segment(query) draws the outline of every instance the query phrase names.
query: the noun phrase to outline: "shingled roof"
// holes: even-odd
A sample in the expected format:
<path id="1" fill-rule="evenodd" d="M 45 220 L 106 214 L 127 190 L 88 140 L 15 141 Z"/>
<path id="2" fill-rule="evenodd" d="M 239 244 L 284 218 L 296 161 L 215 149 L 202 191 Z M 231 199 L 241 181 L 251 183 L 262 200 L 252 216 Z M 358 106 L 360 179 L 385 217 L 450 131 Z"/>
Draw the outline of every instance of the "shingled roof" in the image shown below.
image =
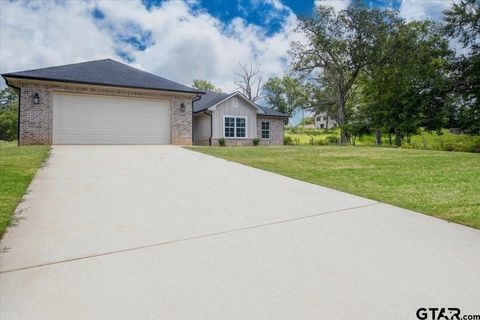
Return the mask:
<path id="1" fill-rule="evenodd" d="M 206 91 L 205 95 L 202 95 L 201 99 L 193 103 L 193 109 L 194 113 L 202 112 L 231 96 L 235 95 L 236 93 L 229 94 L 225 93 L 219 93 L 210 91 Z M 264 107 L 254 103 L 258 108 L 264 112 L 263 116 L 264 115 L 271 116 L 284 117 L 288 117 L 288 115 L 274 110 L 270 108 Z"/>
<path id="2" fill-rule="evenodd" d="M 144 71 L 129 66 L 111 59 L 98 60 L 52 67 L 9 73 L 1 75 L 5 78 L 18 78 L 64 82 L 122 87 L 168 91 L 203 94 L 203 92 Z"/>

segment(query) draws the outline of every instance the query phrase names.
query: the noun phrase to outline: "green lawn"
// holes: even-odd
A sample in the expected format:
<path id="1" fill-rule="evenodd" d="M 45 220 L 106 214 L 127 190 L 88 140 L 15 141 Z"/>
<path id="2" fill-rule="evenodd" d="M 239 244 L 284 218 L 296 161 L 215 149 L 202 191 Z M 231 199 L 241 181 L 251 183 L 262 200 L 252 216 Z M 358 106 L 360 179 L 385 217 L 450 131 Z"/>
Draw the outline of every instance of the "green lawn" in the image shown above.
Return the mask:
<path id="1" fill-rule="evenodd" d="M 469 153 L 365 147 L 307 146 L 280 146 L 278 147 L 193 147 L 189 149 L 302 180 L 416 211 L 454 222 L 480 229 L 480 154 Z"/>
<path id="2" fill-rule="evenodd" d="M 49 146 L 26 146 L 18 147 L 15 142 L 0 142 L 0 238 L 11 220 L 16 207 L 21 199 L 37 170 L 48 156 Z"/>

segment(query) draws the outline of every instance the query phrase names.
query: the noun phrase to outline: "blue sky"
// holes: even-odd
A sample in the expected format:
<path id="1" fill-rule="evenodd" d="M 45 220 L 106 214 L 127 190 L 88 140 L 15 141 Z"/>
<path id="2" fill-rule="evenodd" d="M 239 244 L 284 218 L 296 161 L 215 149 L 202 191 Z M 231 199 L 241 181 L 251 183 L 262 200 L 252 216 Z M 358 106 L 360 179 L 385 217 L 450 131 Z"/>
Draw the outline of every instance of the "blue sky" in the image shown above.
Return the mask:
<path id="1" fill-rule="evenodd" d="M 179 0 L 172 1 L 160 0 L 64 0 L 37 0 L 33 1 L 0 1 L 0 73 L 106 58 L 111 58 L 187 85 L 191 84 L 193 79 L 208 79 L 225 91 L 235 91 L 234 73 L 239 67 L 239 63 L 258 65 L 264 80 L 272 76 L 281 76 L 289 69 L 288 49 L 291 42 L 304 40 L 303 36 L 293 32 L 299 16 L 312 15 L 316 4 L 332 5 L 337 11 L 347 7 L 351 0 L 311 0 L 307 1 L 291 0 Z M 442 11 L 449 6 L 450 0 L 365 0 L 368 6 L 394 8 L 407 20 L 428 18 L 439 19 Z"/>

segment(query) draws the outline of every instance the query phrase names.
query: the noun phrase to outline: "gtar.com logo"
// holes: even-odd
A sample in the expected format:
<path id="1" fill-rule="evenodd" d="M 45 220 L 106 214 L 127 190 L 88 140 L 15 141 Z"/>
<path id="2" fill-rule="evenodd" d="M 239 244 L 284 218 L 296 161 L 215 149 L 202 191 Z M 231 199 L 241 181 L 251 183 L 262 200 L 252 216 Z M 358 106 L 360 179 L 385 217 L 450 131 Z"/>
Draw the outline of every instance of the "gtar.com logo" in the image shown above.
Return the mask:
<path id="1" fill-rule="evenodd" d="M 418 309 L 416 313 L 417 319 L 422 320 L 480 320 L 480 315 L 461 315 L 461 312 L 459 308 L 449 308 L 431 307 L 427 308 L 423 307 Z"/>
<path id="2" fill-rule="evenodd" d="M 433 307 L 429 308 L 420 308 L 418 309 L 416 314 L 418 319 L 421 320 L 460 320 L 460 309 L 458 308 L 438 308 Z"/>

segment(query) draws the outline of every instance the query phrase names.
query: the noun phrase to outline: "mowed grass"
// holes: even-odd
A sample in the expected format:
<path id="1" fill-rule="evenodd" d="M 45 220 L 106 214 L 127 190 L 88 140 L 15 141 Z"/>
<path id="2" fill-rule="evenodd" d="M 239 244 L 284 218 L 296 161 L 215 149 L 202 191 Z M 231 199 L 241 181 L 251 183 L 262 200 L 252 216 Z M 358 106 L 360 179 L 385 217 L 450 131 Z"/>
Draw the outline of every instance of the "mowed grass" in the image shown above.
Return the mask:
<path id="1" fill-rule="evenodd" d="M 277 173 L 297 179 L 317 184 L 437 217 L 449 221 L 480 229 L 480 154 L 421 150 L 411 150 L 390 148 L 323 146 L 281 146 L 277 147 L 193 147 L 189 149 Z"/>
<path id="2" fill-rule="evenodd" d="M 4 233 L 6 228 L 11 222 L 14 211 L 21 199 L 37 170 L 48 156 L 49 150 L 49 146 L 44 145 L 26 146 L 18 147 L 15 142 L 0 142 L 0 237 Z"/>

